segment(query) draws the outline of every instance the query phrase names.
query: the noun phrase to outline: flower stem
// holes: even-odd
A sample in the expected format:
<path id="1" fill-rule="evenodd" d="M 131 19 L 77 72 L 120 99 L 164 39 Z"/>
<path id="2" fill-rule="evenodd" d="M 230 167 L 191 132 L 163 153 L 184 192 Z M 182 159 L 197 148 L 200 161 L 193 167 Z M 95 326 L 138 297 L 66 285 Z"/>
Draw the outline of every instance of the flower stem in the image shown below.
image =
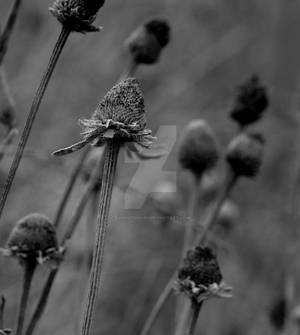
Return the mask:
<path id="1" fill-rule="evenodd" d="M 4 314 L 6 301 L 4 297 L 5 296 L 1 296 L 0 311 L 0 329 L 1 331 L 4 327 Z"/>
<path id="2" fill-rule="evenodd" d="M 15 0 L 11 8 L 8 18 L 6 22 L 2 33 L 0 37 L 0 67 L 2 63 L 7 50 L 9 39 L 13 30 L 22 0 Z"/>
<path id="3" fill-rule="evenodd" d="M 133 77 L 137 69 L 138 65 L 135 61 L 131 60 L 130 61 L 125 69 L 119 79 L 119 81 L 124 80 L 127 78 L 132 77 Z"/>
<path id="4" fill-rule="evenodd" d="M 120 144 L 113 139 L 107 141 L 107 147 L 106 145 L 104 160 L 105 158 L 101 189 L 99 199 L 99 206 L 98 211 L 96 241 L 94 249 L 93 259 L 88 291 L 87 299 L 82 326 L 81 335 L 89 335 L 90 333 L 93 315 L 102 269 L 104 246 L 108 222 L 108 218 L 111 201 L 113 186 L 117 163 Z"/>
<path id="5" fill-rule="evenodd" d="M 222 205 L 226 199 L 231 190 L 235 184 L 237 177 L 233 175 L 231 169 L 228 173 L 225 183 L 221 192 L 212 209 L 207 216 L 203 225 L 204 229 L 199 237 L 196 237 L 196 241 L 195 244 L 197 245 L 204 240 L 208 231 L 214 224 L 218 216 L 219 211 Z M 176 269 L 167 283 L 165 287 L 161 293 L 157 301 L 153 307 L 145 323 L 140 335 L 148 335 L 152 327 L 158 316 L 161 311 L 164 304 L 170 295 L 172 291 L 173 287 L 173 282 L 176 277 L 177 273 L 177 269 Z"/>
<path id="6" fill-rule="evenodd" d="M 22 133 L 15 156 L 13 161 L 7 178 L 4 187 L 0 201 L 0 218 L 3 211 L 7 198 L 9 192 L 17 170 L 21 160 L 28 139 L 31 131 L 31 129 L 38 111 L 43 97 L 56 64 L 66 42 L 70 32 L 67 28 L 63 27 L 57 41 L 52 53 L 48 66 L 43 76 L 39 87 L 34 98 L 33 102 Z"/>
<path id="7" fill-rule="evenodd" d="M 78 176 L 81 170 L 85 160 L 87 156 L 91 149 L 89 146 L 82 154 L 82 155 L 72 171 L 70 178 L 67 185 L 65 189 L 61 200 L 59 204 L 58 208 L 54 221 L 54 225 L 57 229 L 61 221 L 62 216 L 68 200 L 73 189 Z"/>
<path id="8" fill-rule="evenodd" d="M 21 335 L 22 333 L 24 322 L 26 311 L 28 299 L 30 291 L 31 284 L 33 276 L 36 266 L 36 261 L 32 262 L 32 261 L 27 260 L 24 264 L 24 269 L 23 286 L 21 300 L 19 310 L 18 320 L 16 332 L 15 334 L 17 335 Z"/>
<path id="9" fill-rule="evenodd" d="M 66 231 L 63 236 L 61 243 L 62 247 L 65 248 L 67 243 L 71 238 L 79 222 L 84 209 L 89 199 L 93 193 L 95 184 L 99 178 L 101 162 L 101 156 L 94 169 L 91 176 L 87 186 L 77 206 L 74 214 L 68 225 Z M 39 300 L 32 317 L 30 321 L 25 334 L 28 335 L 32 335 L 36 327 L 43 314 L 48 301 L 48 298 L 52 288 L 54 281 L 59 270 L 59 266 L 51 271 L 44 286 Z"/>
<path id="10" fill-rule="evenodd" d="M 189 327 L 187 335 L 194 335 L 197 323 L 201 308 L 202 304 L 192 302 L 192 307 L 191 305 L 192 313 L 191 322 Z"/>

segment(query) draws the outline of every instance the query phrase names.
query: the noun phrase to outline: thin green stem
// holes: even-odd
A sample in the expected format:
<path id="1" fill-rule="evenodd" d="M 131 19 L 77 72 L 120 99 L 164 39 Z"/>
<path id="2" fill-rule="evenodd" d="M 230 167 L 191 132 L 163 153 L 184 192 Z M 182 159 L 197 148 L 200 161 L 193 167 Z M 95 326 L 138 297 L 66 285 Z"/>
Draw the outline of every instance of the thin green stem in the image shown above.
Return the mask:
<path id="1" fill-rule="evenodd" d="M 41 103 L 43 97 L 57 62 L 66 42 L 70 32 L 67 28 L 63 27 L 57 41 L 53 51 L 47 68 L 43 76 L 39 87 L 34 98 L 31 108 L 24 127 L 18 146 L 17 150 L 8 175 L 6 180 L 0 201 L 0 218 L 2 213 L 13 181 L 19 165 L 23 155 L 24 150 L 30 134 L 33 124 Z"/>
<path id="2" fill-rule="evenodd" d="M 8 18 L 6 22 L 2 33 L 0 37 L 0 67 L 2 63 L 8 47 L 8 43 L 15 24 L 17 16 L 22 0 L 15 0 L 11 8 Z"/>
<path id="3" fill-rule="evenodd" d="M 24 269 L 23 286 L 20 304 L 19 311 L 18 320 L 17 324 L 16 335 L 21 335 L 23 330 L 23 328 L 26 312 L 28 299 L 30 291 L 31 284 L 33 276 L 37 263 L 35 262 L 28 261 L 24 263 Z"/>
<path id="4" fill-rule="evenodd" d="M 111 201 L 113 186 L 117 163 L 120 144 L 113 139 L 107 141 L 107 147 L 106 145 L 104 160 L 105 158 L 103 175 L 99 200 L 99 205 L 97 223 L 96 243 L 95 243 L 92 266 L 90 277 L 87 299 L 82 326 L 82 335 L 89 335 L 91 328 L 94 309 L 95 307 L 96 299 L 101 277 L 106 233 L 108 225 L 108 218 Z"/>
<path id="5" fill-rule="evenodd" d="M 81 170 L 87 156 L 91 150 L 91 147 L 88 147 L 82 154 L 82 155 L 75 166 L 72 172 L 69 180 L 67 184 L 60 202 L 58 208 L 56 215 L 54 219 L 54 225 L 56 229 L 59 227 L 64 210 L 67 204 L 68 200 L 75 185 L 75 183 Z"/>
<path id="6" fill-rule="evenodd" d="M 98 181 L 100 173 L 101 161 L 102 157 L 99 157 L 99 160 L 93 170 L 87 186 L 77 206 L 74 214 L 70 221 L 66 230 L 62 238 L 61 244 L 64 249 L 67 243 L 71 238 L 78 224 L 83 213 L 85 207 L 89 199 L 92 195 L 94 191 L 95 183 Z M 60 266 L 51 271 L 43 288 L 41 294 L 40 298 L 30 321 L 25 334 L 28 335 L 32 335 L 41 318 L 43 314 L 47 304 L 49 296 L 57 274 L 59 270 Z"/>

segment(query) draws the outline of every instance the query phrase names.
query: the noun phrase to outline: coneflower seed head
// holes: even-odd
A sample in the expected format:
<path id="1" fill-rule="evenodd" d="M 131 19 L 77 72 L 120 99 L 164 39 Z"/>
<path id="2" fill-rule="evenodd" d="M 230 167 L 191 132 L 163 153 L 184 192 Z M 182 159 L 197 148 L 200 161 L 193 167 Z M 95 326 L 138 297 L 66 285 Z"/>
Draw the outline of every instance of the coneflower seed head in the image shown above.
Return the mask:
<path id="1" fill-rule="evenodd" d="M 71 31 L 74 31 L 83 33 L 95 31 L 100 29 L 92 25 L 96 17 L 98 11 L 104 4 L 106 0 L 55 0 L 50 10 L 52 14 L 56 17 L 61 24 Z"/>
<path id="2" fill-rule="evenodd" d="M 127 39 L 125 43 L 131 54 L 134 61 L 138 64 L 152 64 L 157 62 L 159 58 L 161 52 L 164 47 L 169 43 L 170 37 L 170 28 L 168 23 L 164 20 L 157 19 L 153 19 L 145 23 L 141 26 L 136 29 Z"/>
<path id="3" fill-rule="evenodd" d="M 12 255 L 14 255 L 24 257 L 24 259 L 35 259 L 39 256 L 46 257 L 50 251 L 51 252 L 58 251 L 58 243 L 57 238 L 56 231 L 50 220 L 45 216 L 41 214 L 29 214 L 18 221 L 16 225 L 12 231 L 8 239 L 7 244 L 7 249 L 11 251 Z"/>
<path id="4" fill-rule="evenodd" d="M 216 164 L 219 158 L 219 154 L 215 137 L 212 130 L 206 122 L 200 119 L 194 120 L 189 123 L 184 130 L 179 146 L 178 155 L 179 162 L 184 169 L 190 170 L 193 174 L 197 176 L 201 176 L 204 172 L 213 168 Z"/>
<path id="5" fill-rule="evenodd" d="M 242 133 L 234 138 L 230 143 L 228 147 L 226 157 L 227 161 L 231 167 L 234 172 L 237 176 L 254 177 L 256 176 L 259 170 L 262 163 L 263 154 L 264 140 L 261 134 L 250 134 Z"/>
<path id="6" fill-rule="evenodd" d="M 240 126 L 245 126 L 255 122 L 259 120 L 262 116 L 265 110 L 268 106 L 269 102 L 267 94 L 265 87 L 261 85 L 258 77 L 254 75 L 249 80 L 239 87 L 238 91 L 238 95 L 234 106 L 232 111 L 230 115 L 232 119 L 236 121 Z"/>

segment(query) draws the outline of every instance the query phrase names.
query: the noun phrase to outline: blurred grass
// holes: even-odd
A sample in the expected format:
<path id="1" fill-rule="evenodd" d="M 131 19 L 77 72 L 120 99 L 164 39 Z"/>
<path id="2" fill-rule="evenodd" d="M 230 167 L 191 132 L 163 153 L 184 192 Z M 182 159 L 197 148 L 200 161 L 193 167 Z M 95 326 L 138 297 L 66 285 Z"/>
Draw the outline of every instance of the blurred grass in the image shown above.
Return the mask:
<path id="1" fill-rule="evenodd" d="M 282 273 L 287 261 L 285 253 L 293 238 L 293 226 L 287 205 L 298 167 L 299 118 L 298 97 L 300 48 L 298 42 L 300 27 L 300 1 L 260 0 L 245 1 L 203 0 L 183 2 L 178 0 L 134 1 L 108 0 L 96 21 L 105 28 L 100 34 L 72 35 L 55 72 L 32 132 L 28 146 L 39 158 L 26 157 L 22 162 L 2 219 L 0 239 L 2 247 L 13 222 L 29 212 L 42 212 L 52 218 L 72 167 L 79 154 L 61 159 L 50 156 L 50 152 L 79 138 L 78 117 L 89 116 L 105 93 L 116 81 L 129 58 L 122 46 L 123 41 L 133 29 L 147 18 L 155 16 L 167 18 L 172 26 L 172 42 L 164 51 L 158 65 L 140 68 L 137 75 L 144 90 L 150 128 L 156 130 L 162 125 L 176 125 L 178 136 L 183 126 L 192 118 L 202 117 L 208 120 L 219 137 L 221 147 L 224 147 L 235 131 L 234 125 L 228 120 L 228 112 L 235 93 L 235 87 L 253 73 L 258 73 L 269 89 L 271 104 L 266 118 L 258 128 L 263 131 L 267 140 L 265 161 L 261 174 L 256 181 L 241 181 L 233 195 L 241 208 L 240 222 L 230 238 L 228 252 L 220 250 L 220 259 L 225 278 L 234 288 L 234 299 L 230 301 L 211 301 L 204 307 L 200 322 L 206 335 L 227 334 L 234 328 L 245 334 L 274 334 L 267 320 L 267 308 L 282 286 Z M 147 217 L 153 212 L 146 206 L 138 211 L 123 211 L 123 193 L 116 188 L 109 238 L 106 244 L 105 276 L 95 324 L 95 333 L 117 333 L 127 308 L 136 292 L 150 257 L 157 258 L 163 263 L 151 296 L 143 307 L 145 317 L 177 262 L 181 241 L 181 229 L 161 230 Z M 19 127 L 23 125 L 34 93 L 60 27 L 47 10 L 51 2 L 26 0 L 23 5 L 5 63 L 9 83 L 17 104 L 17 116 Z M 81 246 L 83 237 L 80 228 L 72 244 L 72 248 L 58 278 L 45 316 L 38 330 L 45 335 L 73 333 L 80 310 L 79 298 L 75 288 L 78 282 Z M 0 288 L 8 299 L 7 327 L 13 325 L 20 282 L 20 269 L 9 260 L 1 258 Z M 171 334 L 173 325 L 172 303 L 155 326 L 153 334 Z M 122 186 L 131 180 L 137 165 L 124 163 L 121 158 L 118 185 Z M 177 168 L 175 147 L 164 165 L 164 171 L 173 171 Z M 150 189 L 139 190 L 147 194 L 155 182 L 151 169 L 154 164 L 150 162 L 144 173 Z M 77 186 L 65 219 L 70 218 L 82 188 Z M 0 0 L 0 22 L 4 21 L 10 2 Z M 4 181 L 11 157 L 1 164 L 0 181 Z M 47 269 L 41 269 L 35 283 L 36 291 L 42 284 Z M 141 327 L 142 320 L 137 320 L 137 327 Z"/>

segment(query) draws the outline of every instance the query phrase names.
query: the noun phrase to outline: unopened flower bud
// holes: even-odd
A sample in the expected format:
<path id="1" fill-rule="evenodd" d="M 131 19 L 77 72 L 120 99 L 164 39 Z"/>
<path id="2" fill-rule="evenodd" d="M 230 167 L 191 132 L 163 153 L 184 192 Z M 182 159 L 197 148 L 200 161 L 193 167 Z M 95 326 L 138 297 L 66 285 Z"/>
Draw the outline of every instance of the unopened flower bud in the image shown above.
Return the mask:
<path id="1" fill-rule="evenodd" d="M 51 8 L 50 9 L 51 13 L 55 16 L 62 25 L 71 31 L 74 31 L 83 33 L 97 31 L 100 29 L 92 25 L 96 17 L 98 11 L 104 4 L 106 0 L 55 0 Z"/>
<path id="2" fill-rule="evenodd" d="M 10 235 L 7 242 L 7 250 L 11 256 L 17 256 L 21 262 L 34 261 L 41 263 L 49 258 L 58 252 L 58 242 L 55 228 L 47 217 L 41 214 L 29 214 L 18 221 Z"/>
<path id="3" fill-rule="evenodd" d="M 157 19 L 153 19 L 145 23 L 139 27 L 129 36 L 125 42 L 126 46 L 129 50 L 135 63 L 140 64 L 152 64 L 158 61 L 161 52 L 164 47 L 169 43 L 170 37 L 170 28 L 168 23 L 164 20 Z"/>
<path id="4" fill-rule="evenodd" d="M 215 137 L 210 127 L 204 120 L 198 119 L 199 120 L 194 120 L 189 123 L 184 130 L 179 146 L 178 156 L 179 162 L 183 168 L 191 171 L 195 175 L 199 177 L 206 171 L 212 169 L 216 164 L 219 158 L 219 154 Z"/>
<path id="5" fill-rule="evenodd" d="M 266 91 L 266 89 L 261 85 L 257 76 L 252 76 L 248 81 L 239 87 L 238 91 L 238 95 L 234 106 L 231 112 L 230 117 L 234 120 L 242 127 L 258 121 L 262 116 L 269 103 Z"/>
<path id="6" fill-rule="evenodd" d="M 254 177 L 256 176 L 259 170 L 262 163 L 263 153 L 264 140 L 261 134 L 250 134 L 242 133 L 233 139 L 230 143 L 227 150 L 226 158 L 229 164 L 234 172 L 237 176 Z"/>

